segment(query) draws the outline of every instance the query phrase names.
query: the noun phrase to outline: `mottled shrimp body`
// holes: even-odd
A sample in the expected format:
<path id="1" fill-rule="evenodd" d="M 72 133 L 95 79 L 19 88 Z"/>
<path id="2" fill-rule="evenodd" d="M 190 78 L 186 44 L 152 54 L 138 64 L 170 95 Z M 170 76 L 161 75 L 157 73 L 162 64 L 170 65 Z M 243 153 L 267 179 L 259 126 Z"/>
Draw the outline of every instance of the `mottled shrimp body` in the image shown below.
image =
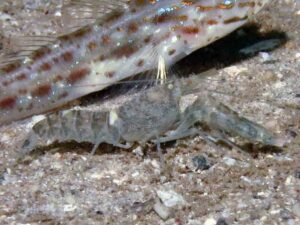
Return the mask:
<path id="1" fill-rule="evenodd" d="M 0 69 L 0 124 L 48 111 L 86 94 L 100 90 L 116 82 L 142 72 L 157 68 L 158 57 L 163 58 L 168 66 L 172 64 L 199 48 L 203 47 L 228 34 L 245 23 L 247 19 L 257 13 L 269 0 L 153 0 L 112 0 L 110 1 L 100 1 L 99 5 L 92 1 L 95 5 L 90 5 L 95 8 L 108 9 L 108 13 L 101 13 L 100 19 L 95 22 L 69 34 L 58 37 L 54 43 L 41 47 L 30 54 L 24 59 L 20 59 L 8 63 Z"/>
<path id="2" fill-rule="evenodd" d="M 64 141 L 74 140 L 78 142 L 92 142 L 95 146 L 92 152 L 94 153 L 99 144 L 106 143 L 125 148 L 130 147 L 132 143 L 137 142 L 142 145 L 151 139 L 160 136 L 168 130 L 172 128 L 176 122 L 180 120 L 179 101 L 181 96 L 180 89 L 171 85 L 160 85 L 144 91 L 134 98 L 118 108 L 106 111 L 80 108 L 62 111 L 48 115 L 43 119 L 35 124 L 27 139 L 23 145 L 23 153 L 29 152 L 37 145 L 40 140 L 47 141 L 47 143 L 51 143 L 55 141 L 63 142 Z"/>
<path id="3" fill-rule="evenodd" d="M 22 151 L 25 153 L 31 151 L 38 143 L 39 139 L 46 140 L 49 142 L 74 140 L 78 142 L 87 141 L 94 144 L 93 153 L 101 143 L 106 143 L 123 148 L 127 148 L 136 142 L 142 145 L 151 140 L 156 143 L 168 141 L 196 134 L 195 129 L 196 124 L 206 124 L 209 128 L 223 132 L 231 135 L 240 136 L 254 142 L 260 142 L 267 145 L 283 146 L 281 140 L 263 127 L 240 116 L 232 110 L 220 103 L 210 96 L 202 95 L 197 96 L 197 100 L 183 110 L 180 106 L 180 101 L 183 96 L 190 93 L 194 88 L 196 89 L 200 79 L 195 76 L 187 79 L 176 80 L 173 84 L 164 84 L 145 90 L 129 101 L 117 108 L 109 111 L 105 111 L 86 109 L 76 109 L 68 110 L 46 116 L 46 118 L 35 124 L 27 140 L 24 142 Z"/>

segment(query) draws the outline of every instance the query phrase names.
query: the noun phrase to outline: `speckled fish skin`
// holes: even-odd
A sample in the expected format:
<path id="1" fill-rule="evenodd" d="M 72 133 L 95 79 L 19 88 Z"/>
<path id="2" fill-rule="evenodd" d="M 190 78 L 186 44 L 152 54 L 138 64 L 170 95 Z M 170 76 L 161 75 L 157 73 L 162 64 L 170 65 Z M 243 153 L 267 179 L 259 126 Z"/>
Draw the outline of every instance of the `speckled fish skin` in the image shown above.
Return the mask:
<path id="1" fill-rule="evenodd" d="M 157 67 L 158 56 L 163 58 L 168 66 L 194 51 L 224 36 L 246 23 L 247 19 L 258 12 L 270 0 L 142 0 L 120 1 L 103 1 L 103 8 L 108 7 L 116 9 L 95 22 L 69 34 L 57 38 L 57 41 L 53 44 L 41 47 L 24 60 L 20 60 L 6 65 L 0 69 L 0 124 L 6 123 L 40 113 L 51 110 L 68 102 L 92 92 L 98 91 L 116 82 L 134 75 Z"/>

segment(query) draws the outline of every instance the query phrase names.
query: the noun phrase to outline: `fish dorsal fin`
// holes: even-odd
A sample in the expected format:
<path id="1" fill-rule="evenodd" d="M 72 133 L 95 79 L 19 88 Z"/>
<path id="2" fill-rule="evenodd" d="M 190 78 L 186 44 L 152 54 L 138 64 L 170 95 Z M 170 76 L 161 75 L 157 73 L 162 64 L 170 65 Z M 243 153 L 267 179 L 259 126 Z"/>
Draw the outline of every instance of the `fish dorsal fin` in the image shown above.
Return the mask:
<path id="1" fill-rule="evenodd" d="M 37 50 L 52 44 L 56 41 L 58 37 L 64 36 L 76 31 L 82 29 L 87 25 L 92 24 L 97 20 L 101 21 L 108 17 L 124 11 L 129 7 L 129 0 L 71 0 L 67 2 L 69 3 L 63 5 L 61 9 L 61 23 L 62 27 L 60 31 L 57 31 L 57 33 L 52 35 L 46 35 L 18 36 L 14 35 L 14 36 L 5 38 L 3 44 L 3 48 L 0 52 L 0 67 L 8 65 L 15 65 L 22 62 L 26 58 L 31 56 Z"/>
<path id="2" fill-rule="evenodd" d="M 81 27 L 94 22 L 97 20 L 105 19 L 108 16 L 112 15 L 116 13 L 124 12 L 129 6 L 129 0 L 72 0 L 67 4 L 63 5 L 62 10 L 62 20 L 63 26 L 67 29 L 71 30 L 75 30 Z M 76 20 L 75 25 L 71 22 L 69 21 L 73 21 Z"/>
<path id="3" fill-rule="evenodd" d="M 13 36 L 8 38 L 4 38 L 3 44 L 3 48 L 0 52 L 0 67 L 4 66 L 8 64 L 14 64 L 19 62 L 23 60 L 27 57 L 31 55 L 37 50 L 43 47 L 54 43 L 57 39 L 55 36 L 44 36 L 38 35 L 40 36 Z"/>

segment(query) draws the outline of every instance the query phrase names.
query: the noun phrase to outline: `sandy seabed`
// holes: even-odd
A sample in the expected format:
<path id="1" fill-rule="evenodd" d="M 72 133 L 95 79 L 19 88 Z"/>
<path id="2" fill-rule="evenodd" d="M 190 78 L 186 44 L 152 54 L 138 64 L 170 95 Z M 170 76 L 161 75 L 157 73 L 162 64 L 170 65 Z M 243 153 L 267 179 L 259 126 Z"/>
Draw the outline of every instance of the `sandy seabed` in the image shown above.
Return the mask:
<path id="1" fill-rule="evenodd" d="M 200 72 L 206 69 L 217 68 L 219 72 L 208 81 L 209 89 L 219 91 L 213 94 L 221 101 L 246 117 L 292 141 L 281 150 L 244 143 L 241 145 L 248 153 L 238 151 L 221 145 L 217 148 L 196 137 L 182 140 L 163 146 L 166 169 L 162 174 L 160 169 L 159 158 L 154 148 L 146 149 L 145 155 L 139 155 L 137 149 L 126 151 L 104 145 L 91 159 L 87 159 L 91 145 L 71 143 L 59 145 L 25 157 L 18 161 L 20 144 L 28 132 L 31 118 L 0 127 L 0 224 L 187 224 L 191 225 L 260 224 L 282 224 L 295 225 L 300 224 L 300 107 L 300 2 L 296 0 L 278 0 L 271 4 L 246 26 L 217 42 L 192 54 L 176 65 L 177 70 L 187 74 Z M 61 0 L 8 0 L 0 3 L 0 43 L 5 46 L 10 35 L 15 35 L 19 33 L 47 35 L 63 31 L 61 16 Z M 253 54 L 241 54 L 242 50 L 262 42 L 264 47 Z M 195 161 L 207 162 L 208 166 L 197 169 Z M 85 102 L 98 95 L 92 95 L 81 101 Z"/>

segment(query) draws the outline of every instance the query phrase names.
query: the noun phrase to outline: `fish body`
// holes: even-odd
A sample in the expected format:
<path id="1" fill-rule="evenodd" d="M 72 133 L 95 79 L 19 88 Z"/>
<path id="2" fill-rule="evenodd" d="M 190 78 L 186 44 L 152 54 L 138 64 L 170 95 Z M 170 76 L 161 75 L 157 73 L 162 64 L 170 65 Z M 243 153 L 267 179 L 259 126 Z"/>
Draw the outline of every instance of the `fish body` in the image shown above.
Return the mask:
<path id="1" fill-rule="evenodd" d="M 94 23 L 85 26 L 69 34 L 58 37 L 55 42 L 38 49 L 24 59 L 15 61 L 7 64 L 0 69 L 0 124 L 6 123 L 33 115 L 51 110 L 68 102 L 92 92 L 98 91 L 121 80 L 157 67 L 158 58 L 163 58 L 167 65 L 172 64 L 194 51 L 226 35 L 246 23 L 247 19 L 259 11 L 269 0 L 145 0 L 117 1 L 100 1 L 101 9 L 111 9 L 109 13 L 105 13 Z"/>
<path id="2" fill-rule="evenodd" d="M 80 142 L 89 142 L 94 144 L 93 153 L 101 143 L 105 143 L 124 148 L 130 148 L 132 144 L 137 143 L 144 146 L 146 142 L 151 141 L 156 143 L 174 140 L 192 135 L 200 135 L 208 141 L 207 135 L 203 135 L 201 128 L 196 128 L 197 124 L 206 126 L 213 130 L 235 136 L 240 136 L 254 143 L 259 142 L 266 145 L 282 146 L 285 141 L 279 138 L 263 127 L 247 119 L 240 116 L 234 111 L 208 95 L 192 93 L 196 90 L 199 91 L 199 76 L 193 76 L 186 79 L 179 79 L 172 83 L 162 84 L 143 91 L 115 109 L 105 110 L 98 108 L 79 108 L 64 110 L 44 116 L 46 117 L 35 124 L 22 146 L 22 153 L 27 153 L 34 149 L 41 142 L 51 143 L 55 141 L 63 142 L 73 140 Z M 183 97 L 191 93 L 196 94 L 196 100 L 185 108 L 180 103 Z M 214 140 L 225 140 L 221 135 Z"/>

